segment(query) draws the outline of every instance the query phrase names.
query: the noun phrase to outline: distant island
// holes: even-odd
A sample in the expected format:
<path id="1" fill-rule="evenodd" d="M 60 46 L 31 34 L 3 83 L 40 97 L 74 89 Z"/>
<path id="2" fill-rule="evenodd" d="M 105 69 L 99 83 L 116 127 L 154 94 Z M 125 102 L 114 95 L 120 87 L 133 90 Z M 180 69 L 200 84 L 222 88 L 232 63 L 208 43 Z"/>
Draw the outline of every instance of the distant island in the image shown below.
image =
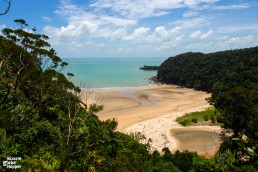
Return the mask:
<path id="1" fill-rule="evenodd" d="M 156 65 L 152 66 L 144 65 L 145 66 L 138 68 L 141 70 L 158 70 L 159 68 L 160 67 Z"/>

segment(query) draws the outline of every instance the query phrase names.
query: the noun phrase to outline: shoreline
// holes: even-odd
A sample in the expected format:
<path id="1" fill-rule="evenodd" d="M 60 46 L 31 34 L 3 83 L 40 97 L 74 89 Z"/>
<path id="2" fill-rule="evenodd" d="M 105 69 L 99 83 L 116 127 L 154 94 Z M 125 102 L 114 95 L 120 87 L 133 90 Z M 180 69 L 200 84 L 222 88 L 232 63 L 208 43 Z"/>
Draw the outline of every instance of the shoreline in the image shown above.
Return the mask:
<path id="1" fill-rule="evenodd" d="M 126 86 L 128 87 L 122 86 L 106 87 L 101 87 L 99 88 L 95 87 L 89 88 L 96 91 L 97 90 L 115 90 L 117 91 L 123 89 L 121 90 L 126 89 L 132 89 L 143 88 L 154 87 L 159 86 L 164 84 L 155 83 L 157 84 L 154 83 L 152 84 L 147 85 L 135 86 Z M 84 87 L 80 88 L 82 90 L 88 89 Z"/>
<path id="2" fill-rule="evenodd" d="M 126 133 L 135 132 L 140 132 L 145 135 L 147 139 L 152 138 L 152 148 L 161 151 L 162 148 L 167 147 L 171 150 L 174 150 L 178 144 L 175 138 L 171 137 L 170 132 L 171 129 L 177 127 L 182 127 L 175 121 L 176 117 L 184 115 L 186 113 L 201 110 L 209 106 L 208 102 L 204 99 L 210 96 L 208 93 L 180 87 L 176 85 L 151 85 L 153 86 L 133 87 L 128 87 L 108 89 L 100 89 L 94 90 L 91 96 L 87 101 L 89 104 L 94 103 L 104 105 L 104 110 L 96 114 L 100 120 L 117 119 L 118 123 L 117 131 Z M 100 95 L 100 97 L 96 99 Z"/>

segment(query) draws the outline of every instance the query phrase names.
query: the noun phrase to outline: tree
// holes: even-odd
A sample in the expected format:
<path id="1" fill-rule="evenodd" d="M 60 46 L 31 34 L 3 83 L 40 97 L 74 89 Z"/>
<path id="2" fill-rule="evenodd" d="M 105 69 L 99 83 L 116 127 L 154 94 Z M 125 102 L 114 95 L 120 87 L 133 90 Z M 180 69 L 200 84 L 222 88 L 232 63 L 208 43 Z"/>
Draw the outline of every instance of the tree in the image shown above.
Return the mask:
<path id="1" fill-rule="evenodd" d="M 23 29 L 30 26 L 23 20 L 19 19 L 15 21 L 19 27 L 18 29 L 11 29 L 5 28 L 3 31 L 3 36 L 0 36 L 0 136 L 0 161 L 5 160 L 7 156 L 22 156 L 21 164 L 25 171 L 106 171 L 110 169 L 120 169 L 124 166 L 129 168 L 133 166 L 137 169 L 144 169 L 142 164 L 149 161 L 150 156 L 146 144 L 141 144 L 135 139 L 127 135 L 115 131 L 117 126 L 117 120 L 100 121 L 94 114 L 104 107 L 96 104 L 86 106 L 81 100 L 80 89 L 67 79 L 61 71 L 67 64 L 58 57 L 56 53 L 47 42 L 48 37 L 45 35 L 35 34 L 36 30 L 32 28 L 31 32 L 27 32 Z M 0 171 L 9 170 L 0 166 Z M 124 154 L 129 156 L 124 158 Z"/>
<path id="2" fill-rule="evenodd" d="M 252 164 L 258 160 L 258 134 L 257 130 L 258 126 L 258 70 L 258 46 L 249 48 L 218 52 L 206 54 L 198 53 L 186 53 L 171 57 L 164 61 L 159 68 L 157 75 L 157 79 L 161 82 L 169 84 L 175 84 L 200 90 L 211 92 L 212 95 L 209 101 L 220 113 L 217 120 L 222 123 L 224 129 L 233 133 L 233 137 L 225 137 L 221 146 L 220 150 L 223 155 L 228 149 L 235 154 L 235 163 L 242 164 Z"/>
<path id="3" fill-rule="evenodd" d="M 3 28 L 3 36 L 0 36 L 0 127 L 1 133 L 4 133 L 4 137 L 1 137 L 0 143 L 1 151 L 0 159 L 3 160 L 8 156 L 23 155 L 23 167 L 28 169 L 40 169 L 43 171 L 51 169 L 59 169 L 63 161 L 57 154 L 67 155 L 64 151 L 58 148 L 64 148 L 64 141 L 69 132 L 68 127 L 70 123 L 68 116 L 76 111 L 78 106 L 80 110 L 80 118 L 85 110 L 80 105 L 80 98 L 72 93 L 77 93 L 81 90 L 75 86 L 60 72 L 67 64 L 60 59 L 55 52 L 46 41 L 49 38 L 45 35 L 35 34 L 36 29 L 32 29 L 32 32 L 27 32 L 23 29 L 29 25 L 22 19 L 14 20 L 20 28 L 16 29 Z M 82 129 L 83 122 L 79 124 L 76 129 L 83 130 L 73 137 L 79 137 L 87 132 Z M 71 105 L 71 109 L 66 109 L 67 105 Z M 70 97 L 64 100 L 63 97 Z M 42 160 L 38 161 L 39 157 Z"/>

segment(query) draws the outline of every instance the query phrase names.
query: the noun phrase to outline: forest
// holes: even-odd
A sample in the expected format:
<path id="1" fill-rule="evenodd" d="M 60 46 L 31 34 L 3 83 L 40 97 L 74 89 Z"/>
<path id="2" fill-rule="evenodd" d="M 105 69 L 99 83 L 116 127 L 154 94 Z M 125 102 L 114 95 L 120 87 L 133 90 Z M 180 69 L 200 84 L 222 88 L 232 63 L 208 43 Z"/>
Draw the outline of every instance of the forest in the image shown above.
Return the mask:
<path id="1" fill-rule="evenodd" d="M 190 171 L 254 171 L 258 169 L 257 158 L 257 138 L 258 134 L 256 130 L 258 122 L 257 112 L 258 108 L 257 103 L 258 99 L 257 92 L 257 53 L 257 48 L 232 51 L 223 52 L 206 55 L 199 53 L 188 53 L 170 58 L 161 65 L 158 72 L 158 77 L 161 82 L 170 83 L 212 92 L 213 96 L 209 101 L 220 111 L 225 129 L 232 130 L 235 134 L 230 138 L 226 139 L 215 156 L 209 159 L 205 159 L 199 156 L 194 152 L 185 151 L 172 153 L 168 148 L 164 148 L 162 152 L 150 152 L 151 140 L 146 139 L 141 133 L 133 133 L 129 135 L 116 131 L 117 122 L 114 118 L 101 122 L 95 114 L 104 107 L 96 104 L 85 104 L 81 99 L 81 90 L 69 80 L 73 77 L 72 73 L 63 74 L 62 70 L 69 64 L 62 60 L 48 42 L 48 36 L 37 33 L 36 29 L 32 29 L 33 33 L 25 31 L 29 26 L 23 19 L 14 20 L 19 28 L 4 28 L 0 37 L 0 162 L 6 161 L 7 157 L 21 157 L 15 164 L 21 166 L 17 171 L 129 171 L 151 171 L 156 172 L 181 171 L 185 172 Z M 0 171 L 10 171 L 7 167 L 0 165 Z M 190 86 L 190 79 L 195 84 Z"/>
<path id="2" fill-rule="evenodd" d="M 144 65 L 145 66 L 138 68 L 141 70 L 158 70 L 159 66 L 155 65 L 156 66 L 152 66 Z"/>
<path id="3" fill-rule="evenodd" d="M 258 134 L 257 130 L 258 126 L 258 47 L 252 47 L 254 48 L 249 48 L 218 52 L 206 54 L 189 52 L 172 57 L 169 58 L 161 64 L 157 74 L 157 80 L 162 83 L 179 85 L 183 87 L 193 88 L 197 90 L 207 91 L 212 94 L 211 98 L 208 100 L 211 105 L 213 105 L 220 114 L 218 121 L 223 124 L 222 126 L 226 132 L 232 133 L 232 137 L 225 139 L 220 148 L 221 152 L 228 150 L 235 153 L 236 164 L 241 165 L 247 163 L 257 165 L 258 143 Z"/>

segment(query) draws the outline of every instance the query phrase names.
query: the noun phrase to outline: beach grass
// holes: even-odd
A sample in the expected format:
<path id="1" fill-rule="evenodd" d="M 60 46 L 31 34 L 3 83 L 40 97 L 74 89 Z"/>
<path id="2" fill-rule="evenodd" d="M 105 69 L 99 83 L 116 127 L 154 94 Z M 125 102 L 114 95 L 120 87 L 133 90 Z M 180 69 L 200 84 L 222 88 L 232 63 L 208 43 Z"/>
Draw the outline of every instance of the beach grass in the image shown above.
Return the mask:
<path id="1" fill-rule="evenodd" d="M 183 116 L 177 118 L 176 121 L 180 124 L 184 126 L 188 126 L 201 124 L 201 125 L 205 124 L 210 125 L 219 125 L 218 121 L 217 123 L 217 118 L 219 115 L 218 111 L 213 107 L 210 107 L 202 111 L 188 113 Z"/>

